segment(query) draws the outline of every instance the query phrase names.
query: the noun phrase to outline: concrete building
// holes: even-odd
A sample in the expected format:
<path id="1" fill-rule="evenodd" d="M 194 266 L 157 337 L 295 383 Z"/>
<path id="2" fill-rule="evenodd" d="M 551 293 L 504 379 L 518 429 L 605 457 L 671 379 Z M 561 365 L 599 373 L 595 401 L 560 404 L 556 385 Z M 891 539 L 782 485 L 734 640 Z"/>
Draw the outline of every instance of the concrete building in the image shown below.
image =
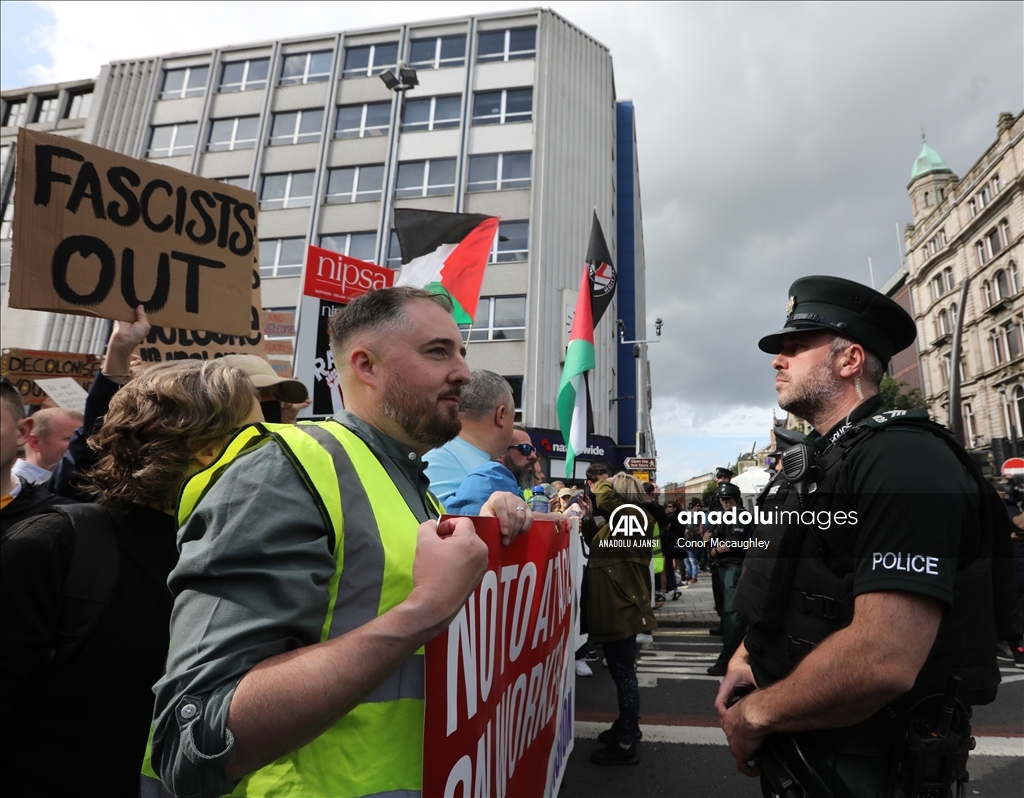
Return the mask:
<path id="1" fill-rule="evenodd" d="M 650 436 L 649 390 L 637 388 L 632 349 L 616 343 L 615 320 L 625 321 L 627 338 L 645 337 L 643 241 L 633 105 L 616 99 L 611 55 L 608 49 L 553 12 L 536 9 L 329 34 L 111 63 L 102 68 L 82 138 L 90 143 L 251 189 L 260 201 L 260 262 L 264 307 L 277 310 L 297 308 L 307 243 L 396 268 L 401 262 L 392 220 L 394 208 L 407 207 L 497 215 L 502 218 L 469 344 L 469 365 L 505 374 L 516 391 L 518 416 L 532 431 L 550 477 L 564 476 L 564 443 L 558 430 L 555 399 L 593 213 L 597 214 L 620 275 L 617 296 L 595 334 L 597 367 L 590 380 L 595 435 L 577 467 L 579 477 L 592 459 L 616 466 L 635 451 L 639 393 L 641 430 Z M 55 314 L 29 337 L 8 326 L 6 310 L 3 331 L 6 346 L 91 351 L 95 336 L 58 341 L 50 331 Z M 39 90 L 3 92 L 3 147 L 14 141 L 22 101 L 30 115 Z M 402 93 L 390 90 L 379 76 L 402 62 L 417 70 L 418 86 Z"/>
<path id="2" fill-rule="evenodd" d="M 999 115 L 996 139 L 960 179 L 926 142 L 914 163 L 908 188 L 914 221 L 906 226 L 906 282 L 917 327 L 922 386 L 934 419 L 948 424 L 952 337 L 959 313 L 964 315 L 962 353 L 960 364 L 963 427 L 968 448 L 990 452 L 996 466 L 1011 453 L 1015 439 L 1020 452 L 1024 416 L 1024 294 L 1021 269 L 1024 258 L 1024 197 L 1021 192 L 1024 166 L 1024 118 L 1007 113 Z M 961 299 L 963 282 L 969 281 L 965 302 Z"/>
<path id="3" fill-rule="evenodd" d="M 86 128 L 93 110 L 95 80 L 90 79 L 3 92 L 0 113 L 0 205 L 2 209 L 2 222 L 0 226 L 0 290 L 3 312 L 0 322 L 0 333 L 5 347 L 88 353 L 102 353 L 108 337 L 108 322 L 81 316 L 41 313 L 8 307 L 8 292 L 12 247 L 14 201 L 14 179 L 17 130 L 22 127 L 86 140 Z"/>

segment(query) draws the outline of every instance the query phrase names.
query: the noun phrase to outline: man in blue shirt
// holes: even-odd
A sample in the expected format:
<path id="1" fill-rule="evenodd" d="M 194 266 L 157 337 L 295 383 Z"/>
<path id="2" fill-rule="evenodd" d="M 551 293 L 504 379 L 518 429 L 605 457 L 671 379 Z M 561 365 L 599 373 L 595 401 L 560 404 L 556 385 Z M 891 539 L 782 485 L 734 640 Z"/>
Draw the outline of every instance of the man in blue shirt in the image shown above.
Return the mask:
<path id="1" fill-rule="evenodd" d="M 464 480 L 455 494 L 444 506 L 450 514 L 477 515 L 485 502 L 496 491 L 505 491 L 513 493 L 521 493 L 523 489 L 533 489 L 533 465 L 537 458 L 537 453 L 526 430 L 516 427 L 513 432 L 511 443 L 497 462 L 488 462 L 476 469 Z"/>
<path id="2" fill-rule="evenodd" d="M 471 382 L 463 387 L 459 404 L 459 417 L 462 426 L 459 435 L 444 445 L 427 453 L 423 458 L 427 465 L 425 473 L 429 480 L 431 491 L 445 507 L 467 476 L 479 467 L 502 457 L 511 440 L 515 411 L 512 389 L 504 378 L 488 370 L 477 370 L 472 372 Z"/>

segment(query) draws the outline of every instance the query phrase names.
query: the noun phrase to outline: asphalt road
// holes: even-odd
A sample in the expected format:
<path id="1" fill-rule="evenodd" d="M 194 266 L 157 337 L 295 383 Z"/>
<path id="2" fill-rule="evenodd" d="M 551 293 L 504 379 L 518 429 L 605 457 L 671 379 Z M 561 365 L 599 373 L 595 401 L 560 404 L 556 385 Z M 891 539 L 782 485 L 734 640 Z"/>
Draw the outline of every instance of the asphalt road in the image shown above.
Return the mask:
<path id="1" fill-rule="evenodd" d="M 617 717 L 614 683 L 600 662 L 593 662 L 594 677 L 577 679 L 575 747 L 568 761 L 560 798 L 617 798 L 629 796 L 667 796 L 744 798 L 761 796 L 759 782 L 737 772 L 712 704 L 720 681 L 704 673 L 719 651 L 720 639 L 708 636 L 706 629 L 669 629 L 655 633 L 655 642 L 643 648 L 638 669 L 641 691 L 641 725 L 645 739 L 639 744 L 640 764 L 635 767 L 598 767 L 589 761 L 590 752 L 601 747 L 594 738 Z M 992 798 L 1021 798 L 1024 794 L 1024 670 L 1015 668 L 1012 662 L 1000 662 L 1004 680 L 995 704 L 975 708 L 972 730 L 979 743 L 969 762 L 970 781 L 965 795 Z"/>

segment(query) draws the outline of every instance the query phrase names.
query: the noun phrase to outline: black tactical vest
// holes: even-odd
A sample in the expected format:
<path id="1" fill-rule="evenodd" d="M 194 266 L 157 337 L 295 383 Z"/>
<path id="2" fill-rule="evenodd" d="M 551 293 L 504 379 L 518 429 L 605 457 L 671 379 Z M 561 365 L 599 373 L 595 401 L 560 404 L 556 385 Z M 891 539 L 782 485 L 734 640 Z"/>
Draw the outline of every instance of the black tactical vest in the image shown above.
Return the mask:
<path id="1" fill-rule="evenodd" d="M 734 606 L 749 624 L 745 643 L 757 684 L 762 688 L 784 677 L 824 638 L 853 621 L 853 568 L 841 574 L 832 570 L 818 527 L 800 523 L 799 512 L 829 510 L 845 457 L 876 434 L 899 434 L 899 430 L 928 431 L 944 440 L 979 485 L 980 535 L 964 535 L 958 554 L 953 608 L 944 614 L 935 643 L 912 689 L 899 703 L 943 690 L 950 674 L 961 676 L 960 701 L 971 706 L 993 701 L 1000 678 L 994 654 L 996 640 L 1020 634 L 1008 525 L 998 497 L 972 460 L 946 429 L 928 420 L 925 411 L 887 411 L 858 422 L 817 458 L 816 486 L 807 486 L 802 496 L 780 471 L 757 499 L 759 511 L 788 511 L 786 523 L 758 527 L 758 536 L 769 541 L 768 548 L 748 551 Z"/>

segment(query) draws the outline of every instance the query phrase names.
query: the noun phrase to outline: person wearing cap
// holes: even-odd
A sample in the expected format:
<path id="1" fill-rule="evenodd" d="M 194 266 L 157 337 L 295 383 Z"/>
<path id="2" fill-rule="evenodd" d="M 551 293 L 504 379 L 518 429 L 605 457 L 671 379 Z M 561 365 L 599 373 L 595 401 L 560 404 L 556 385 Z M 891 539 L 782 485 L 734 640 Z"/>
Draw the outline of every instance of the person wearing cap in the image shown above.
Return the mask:
<path id="1" fill-rule="evenodd" d="M 806 277 L 790 287 L 785 326 L 760 340 L 760 350 L 773 355 L 779 406 L 810 422 L 815 431 L 786 453 L 782 471 L 761 498 L 759 513 L 798 511 L 760 523 L 755 534 L 769 545 L 749 549 L 736 590 L 735 607 L 748 624 L 746 637 L 730 661 L 715 704 L 739 771 L 756 776 L 756 754 L 768 735 L 783 733 L 800 747 L 810 769 L 806 779 L 826 781 L 834 795 L 889 796 L 896 782 L 909 793 L 912 768 L 891 769 L 910 753 L 892 741 L 903 738 L 904 725 L 894 730 L 887 719 L 903 712 L 901 723 L 935 719 L 938 702 L 924 697 L 943 693 L 954 673 L 962 679 L 950 729 L 958 752 L 946 760 L 951 774 L 962 777 L 968 747 L 970 706 L 994 701 L 999 680 L 994 641 L 1020 624 L 1015 607 L 1001 598 L 1000 533 L 986 521 L 987 488 L 979 486 L 980 472 L 946 430 L 928 422 L 923 411 L 889 411 L 878 389 L 889 358 L 914 342 L 915 322 L 896 302 L 865 286 L 837 277 Z"/>
<path id="2" fill-rule="evenodd" d="M 709 556 L 707 560 L 708 568 L 711 577 L 713 601 L 716 614 L 721 618 L 723 614 L 724 600 L 724 586 L 717 559 Z M 720 488 L 724 485 L 730 484 L 734 473 L 729 469 L 724 467 L 717 467 L 715 473 L 715 480 L 719 490 L 708 498 L 708 512 L 717 511 L 722 511 Z M 708 632 L 715 637 L 723 635 L 723 626 L 721 621 Z M 709 530 L 705 529 L 704 537 L 708 538 Z"/>
<path id="3" fill-rule="evenodd" d="M 722 601 L 721 624 L 723 632 L 722 649 L 715 663 L 706 670 L 710 676 L 723 676 L 726 672 L 726 666 L 741 643 L 746 630 L 746 623 L 735 610 L 734 599 L 746 549 L 734 545 L 751 538 L 753 530 L 752 523 L 743 523 L 737 518 L 729 519 L 728 513 L 741 507 L 741 492 L 738 486 L 724 481 L 717 494 L 723 517 L 720 522 L 710 527 L 710 553 L 717 566 L 716 570 L 720 575 L 722 586 Z"/>
<path id="4" fill-rule="evenodd" d="M 301 381 L 279 375 L 268 360 L 252 354 L 232 354 L 219 358 L 229 365 L 240 368 L 247 373 L 259 392 L 259 400 L 265 421 L 272 423 L 293 423 L 299 411 L 310 404 L 308 389 Z"/>

